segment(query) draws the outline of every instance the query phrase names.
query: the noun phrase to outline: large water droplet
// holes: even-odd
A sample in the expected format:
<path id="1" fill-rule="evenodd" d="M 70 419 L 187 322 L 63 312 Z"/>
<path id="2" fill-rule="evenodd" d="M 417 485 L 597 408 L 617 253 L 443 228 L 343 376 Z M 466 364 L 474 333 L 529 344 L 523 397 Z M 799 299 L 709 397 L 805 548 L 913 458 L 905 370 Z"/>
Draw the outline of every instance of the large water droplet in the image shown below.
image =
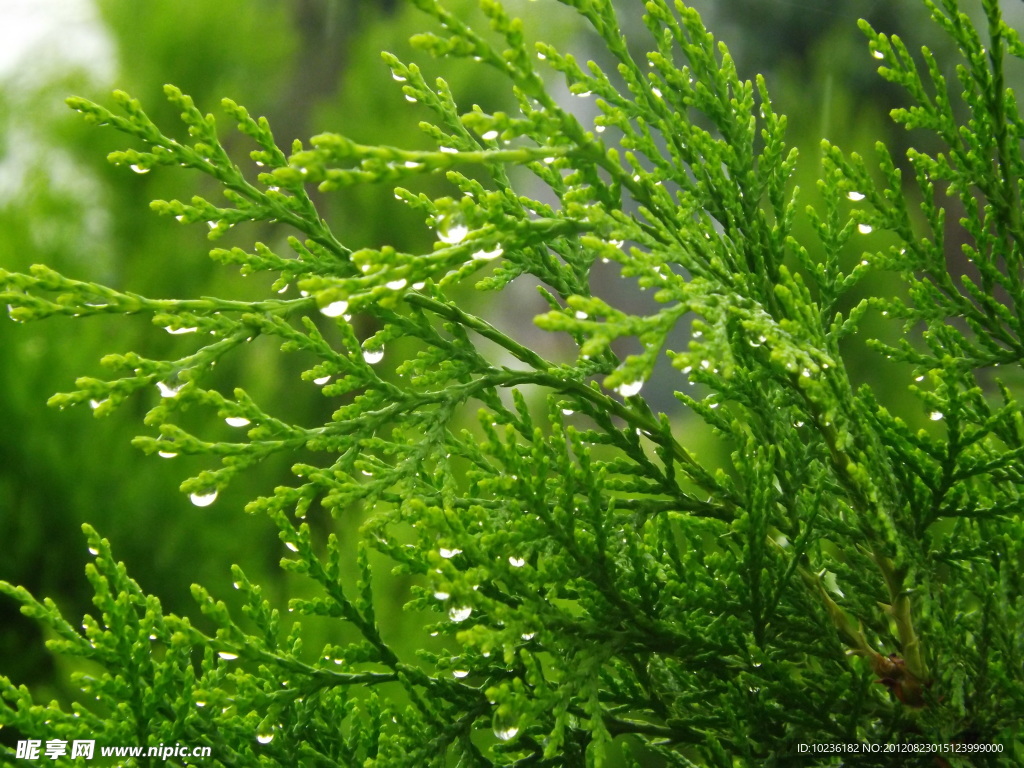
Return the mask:
<path id="1" fill-rule="evenodd" d="M 395 280 L 387 282 L 386 287 L 392 290 L 399 290 L 403 288 L 407 285 L 407 280 L 404 278 L 400 278 Z"/>
<path id="2" fill-rule="evenodd" d="M 260 734 L 257 735 L 257 741 L 262 744 L 268 744 L 273 741 L 274 735 L 271 731 L 270 733 Z"/>
<path id="3" fill-rule="evenodd" d="M 348 310 L 348 302 L 344 300 L 338 300 L 324 306 L 320 310 L 322 314 L 328 317 L 337 317 L 342 315 Z"/>
<path id="4" fill-rule="evenodd" d="M 132 171 L 138 174 L 143 174 L 147 173 L 151 170 L 145 167 L 138 164 L 132 164 L 130 167 Z"/>
<path id="5" fill-rule="evenodd" d="M 180 392 L 184 385 L 184 384 L 173 386 L 161 381 L 156 383 L 162 397 L 167 398 L 176 396 Z"/>
<path id="6" fill-rule="evenodd" d="M 481 138 L 486 141 L 494 140 L 498 137 L 499 133 L 497 130 L 492 129 L 482 134 Z"/>
<path id="7" fill-rule="evenodd" d="M 227 417 L 225 421 L 227 425 L 238 428 L 244 427 L 250 424 L 250 420 L 246 418 L 242 417 Z"/>
<path id="8" fill-rule="evenodd" d="M 190 495 L 190 499 L 193 504 L 199 507 L 205 507 L 211 505 L 216 499 L 218 495 L 217 489 L 206 493 L 193 493 Z"/>
<path id="9" fill-rule="evenodd" d="M 167 451 L 158 451 L 158 456 L 162 458 L 173 458 L 178 456 L 177 452 Z"/>
<path id="10" fill-rule="evenodd" d="M 472 254 L 472 259 L 482 261 L 492 260 L 503 254 L 503 249 L 500 245 L 496 245 L 492 250 L 478 250 Z"/>
<path id="11" fill-rule="evenodd" d="M 467 677 L 470 673 L 466 670 L 453 670 L 452 675 L 457 679 L 461 679 Z"/>
<path id="12" fill-rule="evenodd" d="M 509 556 L 508 560 L 510 564 L 514 567 L 521 567 L 525 565 L 525 559 L 520 557 Z"/>
<path id="13" fill-rule="evenodd" d="M 383 347 L 379 349 L 369 350 L 364 350 L 363 354 L 363 358 L 365 362 L 371 365 L 378 363 L 383 359 L 384 353 Z"/>
<path id="14" fill-rule="evenodd" d="M 873 228 L 871 225 L 864 223 L 858 225 L 858 231 L 862 234 L 868 234 L 872 232 Z"/>
<path id="15" fill-rule="evenodd" d="M 324 376 L 314 379 L 313 378 L 313 383 L 319 386 L 323 386 L 330 381 L 331 377 L 332 376 L 328 375 Z"/>
<path id="16" fill-rule="evenodd" d="M 221 659 L 228 660 L 235 660 L 239 657 L 237 654 L 225 651 L 220 651 L 218 654 Z"/>
<path id="17" fill-rule="evenodd" d="M 637 380 L 637 381 L 625 383 L 616 388 L 616 392 L 625 397 L 633 396 L 639 393 L 643 386 L 643 380 Z"/>
<path id="18" fill-rule="evenodd" d="M 944 416 L 943 412 L 935 411 L 930 414 L 930 419 L 934 421 L 942 420 Z"/>
<path id="19" fill-rule="evenodd" d="M 434 598 L 440 601 L 446 600 L 450 598 L 450 593 L 443 591 L 435 591 L 433 594 Z"/>
<path id="20" fill-rule="evenodd" d="M 851 191 L 847 193 L 847 198 L 852 201 L 859 201 L 863 200 L 866 196 L 862 193 L 857 191 Z"/>
<path id="21" fill-rule="evenodd" d="M 456 244 L 465 239 L 469 232 L 468 228 L 465 224 L 459 223 L 455 223 L 438 231 L 438 239 L 447 244 Z"/>
<path id="22" fill-rule="evenodd" d="M 499 707 L 495 713 L 493 720 L 493 730 L 496 737 L 502 741 L 510 741 L 519 733 L 518 718 L 504 711 L 503 707 Z"/>
<path id="23" fill-rule="evenodd" d="M 461 622 L 469 618 L 472 612 L 472 608 L 468 606 L 461 606 L 459 607 L 454 607 L 450 609 L 448 614 L 451 621 L 456 622 Z"/>

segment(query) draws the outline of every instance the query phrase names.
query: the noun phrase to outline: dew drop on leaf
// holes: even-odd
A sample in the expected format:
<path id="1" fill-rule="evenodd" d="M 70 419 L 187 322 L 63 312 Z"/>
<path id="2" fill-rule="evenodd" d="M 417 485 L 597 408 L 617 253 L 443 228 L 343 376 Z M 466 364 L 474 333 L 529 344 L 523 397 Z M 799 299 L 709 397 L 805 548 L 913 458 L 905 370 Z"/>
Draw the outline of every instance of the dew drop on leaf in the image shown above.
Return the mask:
<path id="1" fill-rule="evenodd" d="M 851 191 L 847 193 L 847 198 L 852 201 L 859 201 L 863 200 L 866 196 L 862 193 L 857 191 Z"/>
<path id="2" fill-rule="evenodd" d="M 190 494 L 190 500 L 195 506 L 204 507 L 211 505 L 216 499 L 218 495 L 218 491 L 214 490 L 206 493 L 194 493 Z"/>
<path id="3" fill-rule="evenodd" d="M 157 383 L 157 387 L 162 397 L 167 398 L 176 396 L 181 390 L 184 385 L 180 384 L 176 386 L 169 385 L 165 382 L 159 381 Z"/>
<path id="4" fill-rule="evenodd" d="M 262 744 L 268 744 L 272 741 L 274 737 L 274 733 L 268 733 L 264 734 L 257 734 L 257 741 Z"/>
<path id="5" fill-rule="evenodd" d="M 517 568 L 525 565 L 525 559 L 520 557 L 510 556 L 508 559 L 510 565 Z"/>
<path id="6" fill-rule="evenodd" d="M 320 310 L 322 314 L 328 317 L 338 317 L 344 314 L 348 308 L 348 302 L 344 300 L 338 300 L 324 306 Z"/>
<path id="7" fill-rule="evenodd" d="M 467 677 L 469 673 L 467 670 L 453 670 L 452 675 L 457 679 L 461 679 Z"/>
<path id="8" fill-rule="evenodd" d="M 493 723 L 493 730 L 496 737 L 502 741 L 510 741 L 519 733 L 518 720 L 519 719 L 505 712 L 499 707 L 494 716 Z"/>
<path id="9" fill-rule="evenodd" d="M 363 353 L 363 358 L 365 362 L 371 365 L 378 363 L 383 359 L 384 353 L 383 347 L 378 349 L 370 350 L 365 350 Z"/>
<path id="10" fill-rule="evenodd" d="M 447 244 L 456 244 L 465 239 L 469 232 L 468 226 L 462 224 L 456 224 L 438 231 L 438 238 L 443 242 Z"/>
<path id="11" fill-rule="evenodd" d="M 225 651 L 222 651 L 217 654 L 221 659 L 228 660 L 234 660 L 238 658 L 237 654 Z"/>
<path id="12" fill-rule="evenodd" d="M 468 606 L 462 606 L 458 607 L 454 607 L 450 609 L 448 614 L 451 621 L 458 623 L 468 619 L 472 612 L 472 608 Z"/>
<path id="13" fill-rule="evenodd" d="M 145 167 L 138 164 L 132 164 L 130 167 L 132 171 L 138 174 L 143 174 L 147 173 L 151 170 Z"/>
<path id="14" fill-rule="evenodd" d="M 240 427 L 244 427 L 250 424 L 250 422 L 247 418 L 241 417 L 227 417 L 225 421 L 227 425 L 238 428 Z"/>
<path id="15" fill-rule="evenodd" d="M 623 383 L 614 390 L 624 397 L 630 397 L 639 393 L 643 386 L 643 380 L 638 380 L 633 382 Z"/>
<path id="16" fill-rule="evenodd" d="M 158 456 L 162 458 L 174 458 L 178 456 L 177 452 L 167 451 L 158 451 Z"/>

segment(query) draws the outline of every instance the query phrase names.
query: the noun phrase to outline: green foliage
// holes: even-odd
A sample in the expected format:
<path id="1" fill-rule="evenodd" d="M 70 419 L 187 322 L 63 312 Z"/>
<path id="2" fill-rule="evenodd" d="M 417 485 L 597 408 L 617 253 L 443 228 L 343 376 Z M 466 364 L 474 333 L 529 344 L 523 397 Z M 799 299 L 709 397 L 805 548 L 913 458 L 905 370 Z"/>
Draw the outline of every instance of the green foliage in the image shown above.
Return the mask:
<path id="1" fill-rule="evenodd" d="M 948 765 L 976 765 L 975 748 L 998 744 L 1000 764 L 1019 764 L 1024 688 L 1021 491 L 1024 420 L 1014 389 L 1024 351 L 1021 117 L 1004 79 L 1005 58 L 1024 58 L 1024 44 L 989 0 L 981 32 L 952 0 L 924 3 L 960 50 L 958 103 L 936 58 L 862 24 L 883 77 L 905 88 L 913 104 L 893 117 L 940 138 L 943 149 L 895 159 L 881 143 L 873 162 L 825 143 L 817 204 L 805 207 L 791 181 L 798 159 L 762 80 L 746 82 L 691 8 L 650 0 L 644 20 L 653 42 L 644 62 L 626 44 L 609 1 L 569 1 L 601 37 L 618 64 L 612 72 L 526 39 L 522 23 L 493 0 L 480 2 L 492 31 L 481 35 L 433 0 L 416 0 L 440 28 L 413 41 L 432 55 L 474 58 L 510 81 L 518 112 L 460 111 L 443 79 L 430 84 L 419 66 L 384 55 L 403 92 L 435 115 L 421 127 L 437 150 L 368 146 L 333 133 L 280 149 L 267 122 L 224 99 L 225 115 L 255 146 L 244 165 L 224 148 L 216 121 L 173 86 L 164 90 L 188 130 L 180 139 L 164 133 L 129 95 L 115 93 L 119 114 L 80 98 L 68 102 L 88 120 L 132 136 L 138 146 L 109 156 L 139 174 L 181 165 L 216 179 L 225 197 L 153 202 L 156 213 L 208 226 L 211 240 L 249 222 L 275 222 L 297 233 L 284 245 L 212 250 L 213 260 L 265 278 L 267 299 L 154 299 L 36 266 L 27 273 L 0 272 L 2 296 L 16 322 L 59 315 L 144 314 L 192 344 L 179 358 L 151 359 L 134 352 L 105 356 L 112 378 L 78 378 L 75 390 L 50 399 L 59 408 L 89 403 L 102 416 L 139 392 L 157 400 L 136 443 L 145 453 L 209 456 L 210 466 L 180 486 L 200 507 L 273 454 L 293 456 L 295 481 L 248 505 L 274 522 L 287 552 L 280 565 L 311 585 L 281 613 L 235 565 L 238 610 L 195 585 L 201 618 L 166 617 L 89 527 L 90 577 L 100 618 L 86 617 L 81 631 L 20 587 L 0 586 L 52 632 L 51 650 L 88 660 L 97 671 L 78 678 L 85 699 L 67 712 L 0 678 L 0 722 L 34 738 L 95 738 L 100 744 L 208 744 L 221 765 L 790 765 L 800 744 L 962 744 Z M 430 253 L 344 246 L 309 194 L 383 181 L 438 234 Z M 318 387 L 334 410 L 326 424 L 292 424 L 241 388 L 225 389 L 213 371 L 221 359 L 244 351 L 265 336 L 306 365 L 299 387 Z M 550 307 L 534 321 L 571 347 L 561 360 L 548 359 L 457 300 L 463 283 L 494 295 L 529 275 Z M 402 658 L 377 611 L 374 588 L 386 566 L 412 581 L 407 608 L 422 619 L 421 652 Z M 676 395 L 724 448 L 720 465 L 694 454 L 695 420 L 675 425 L 639 395 L 664 353 L 673 361 Z M 893 376 L 911 375 L 919 410 L 896 414 L 849 369 L 849 342 L 871 343 Z M 647 314 L 631 314 L 596 292 L 594 277 L 613 264 L 659 304 Z M 592 129 L 548 91 L 550 70 L 600 110 Z M 853 299 L 861 280 L 888 271 L 902 279 L 898 295 Z M 866 319 L 876 313 L 902 325 L 907 338 L 897 345 L 872 338 Z M 442 198 L 406 189 L 425 175 L 444 175 L 454 191 Z M 670 334 L 684 318 L 694 318 L 687 350 L 669 350 Z M 327 622 L 336 638 L 325 647 L 304 648 L 308 630 Z M 886 250 L 866 252 L 857 240 L 874 229 L 889 238 Z M 331 532 L 337 523 L 362 515 L 358 542 Z M 859 755 L 857 765 L 891 765 L 892 755 Z M 638 339 L 643 351 L 620 357 L 620 339 Z M 796 220 L 806 214 L 815 237 L 797 237 Z M 234 440 L 209 415 L 246 431 Z"/>

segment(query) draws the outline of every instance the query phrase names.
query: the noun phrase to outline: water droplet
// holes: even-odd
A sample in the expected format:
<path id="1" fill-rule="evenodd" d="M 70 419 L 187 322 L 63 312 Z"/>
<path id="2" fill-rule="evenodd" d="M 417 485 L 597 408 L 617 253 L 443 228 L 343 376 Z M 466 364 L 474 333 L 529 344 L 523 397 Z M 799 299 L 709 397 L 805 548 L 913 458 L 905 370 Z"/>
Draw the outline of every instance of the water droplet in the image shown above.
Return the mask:
<path id="1" fill-rule="evenodd" d="M 935 421 L 942 420 L 944 416 L 943 412 L 935 411 L 930 414 L 930 420 Z"/>
<path id="2" fill-rule="evenodd" d="M 328 317 L 337 317 L 342 315 L 348 310 L 348 302 L 344 300 L 339 300 L 330 303 L 320 308 L 322 314 Z"/>
<path id="3" fill-rule="evenodd" d="M 465 670 L 452 670 L 452 676 L 457 679 L 463 679 L 469 675 L 469 671 Z"/>
<path id="4" fill-rule="evenodd" d="M 138 164 L 132 164 L 130 167 L 132 171 L 138 174 L 143 174 L 147 173 L 151 170 L 145 167 Z"/>
<path id="5" fill-rule="evenodd" d="M 88 548 L 88 552 L 92 555 L 96 556 L 99 554 L 99 550 L 91 546 Z"/>
<path id="6" fill-rule="evenodd" d="M 378 349 L 370 350 L 364 350 L 363 354 L 363 358 L 366 363 L 372 365 L 378 363 L 383 359 L 384 353 L 383 347 Z"/>
<path id="7" fill-rule="evenodd" d="M 238 655 L 234 653 L 223 651 L 217 653 L 221 659 L 228 660 L 234 660 L 238 658 Z"/>
<path id="8" fill-rule="evenodd" d="M 172 386 L 162 381 L 158 381 L 157 384 L 158 389 L 162 397 L 167 398 L 176 396 L 180 392 L 184 385 L 183 383 L 176 386 Z"/>
<path id="9" fill-rule="evenodd" d="M 656 87 L 653 87 L 652 90 L 653 95 L 658 98 L 661 99 L 663 94 L 662 93 L 660 89 Z"/>
<path id="10" fill-rule="evenodd" d="M 299 550 L 298 546 L 292 542 L 288 541 L 284 544 L 290 551 L 294 552 L 298 552 Z"/>
<path id="11" fill-rule="evenodd" d="M 178 335 L 192 333 L 197 331 L 197 327 L 180 327 L 176 328 L 169 326 L 165 328 L 166 332 L 172 335 Z"/>
<path id="12" fill-rule="evenodd" d="M 577 310 L 575 313 L 575 318 L 580 320 L 587 319 L 589 316 L 585 311 L 581 310 Z"/>
<path id="13" fill-rule="evenodd" d="M 238 428 L 244 427 L 250 424 L 250 420 L 246 418 L 242 417 L 227 417 L 225 421 L 227 425 Z"/>
<path id="14" fill-rule="evenodd" d="M 413 283 L 412 288 L 415 290 L 420 290 L 424 288 L 425 286 L 425 282 L 421 281 L 419 282 Z"/>
<path id="15" fill-rule="evenodd" d="M 234 582 L 233 583 L 233 587 L 236 589 L 240 589 L 242 585 L 241 586 L 241 582 L 236 581 Z"/>
<path id="16" fill-rule="evenodd" d="M 95 410 L 100 407 L 103 403 L 107 402 L 107 399 L 102 400 L 90 399 L 89 404 L 91 409 Z"/>
<path id="17" fill-rule="evenodd" d="M 500 133 L 496 130 L 493 129 L 488 131 L 481 135 L 482 139 L 487 141 L 496 139 Z"/>
<path id="18" fill-rule="evenodd" d="M 440 556 L 445 559 L 450 559 L 455 556 L 461 553 L 463 551 L 457 548 L 449 549 L 441 547 L 439 551 Z"/>
<path id="19" fill-rule="evenodd" d="M 525 565 L 525 559 L 520 557 L 509 556 L 508 560 L 510 564 L 514 567 L 521 567 Z"/>
<path id="20" fill-rule="evenodd" d="M 204 701 L 196 701 L 195 703 L 196 707 L 197 707 L 201 708 L 206 706 L 206 702 Z"/>
<path id="21" fill-rule="evenodd" d="M 916 376 L 915 381 L 920 382 L 924 380 L 925 379 L 925 375 L 921 375 L 917 377 Z"/>
<path id="22" fill-rule="evenodd" d="M 276 292 L 279 294 L 283 294 L 283 293 L 287 292 L 290 286 L 287 284 L 281 288 Z"/>
<path id="23" fill-rule="evenodd" d="M 862 234 L 868 234 L 873 231 L 873 227 L 868 224 L 863 223 L 858 225 L 858 231 Z"/>
<path id="24" fill-rule="evenodd" d="M 217 222 L 211 220 L 206 222 L 208 228 L 212 230 L 216 228 L 217 224 Z"/>
<path id="25" fill-rule="evenodd" d="M 274 737 L 274 733 L 268 733 L 264 734 L 257 734 L 257 741 L 262 744 L 268 744 L 272 741 Z"/>
<path id="26" fill-rule="evenodd" d="M 395 280 L 387 282 L 386 287 L 392 290 L 399 290 L 403 288 L 407 285 L 407 280 L 404 278 L 400 278 Z"/>
<path id="27" fill-rule="evenodd" d="M 852 201 L 859 201 L 863 200 L 866 196 L 862 193 L 857 191 L 851 191 L 847 193 L 847 198 Z"/>
<path id="28" fill-rule="evenodd" d="M 879 60 L 884 59 L 884 54 L 879 50 L 873 50 L 871 53 L 872 57 Z"/>
<path id="29" fill-rule="evenodd" d="M 407 78 L 403 76 L 396 73 L 392 73 L 392 77 L 394 81 L 399 82 L 406 82 Z"/>
<path id="30" fill-rule="evenodd" d="M 563 408 L 562 411 L 563 415 L 570 416 L 574 414 L 574 410 L 566 408 Z"/>
<path id="31" fill-rule="evenodd" d="M 314 379 L 313 378 L 313 383 L 319 386 L 323 386 L 330 381 L 331 377 L 332 376 L 328 375 L 324 376 Z"/>
<path id="32" fill-rule="evenodd" d="M 433 593 L 434 598 L 440 601 L 446 600 L 450 598 L 450 593 L 443 591 L 437 591 Z"/>
<path id="33" fill-rule="evenodd" d="M 528 633 L 524 633 L 521 635 L 521 639 L 525 641 L 528 641 L 534 638 L 536 634 L 535 632 L 530 632 Z"/>
<path id="34" fill-rule="evenodd" d="M 499 707 L 495 713 L 493 720 L 493 731 L 496 737 L 502 741 L 510 741 L 519 733 L 518 718 L 504 711 L 503 707 Z"/>
<path id="35" fill-rule="evenodd" d="M 455 148 L 444 146 L 439 147 L 439 152 L 449 154 L 454 154 L 459 151 Z"/>
<path id="36" fill-rule="evenodd" d="M 443 242 L 449 244 L 455 244 L 460 242 L 465 239 L 469 232 L 468 226 L 458 223 L 438 231 L 438 238 Z"/>
<path id="37" fill-rule="evenodd" d="M 175 219 L 179 222 L 184 222 L 185 218 L 184 214 L 180 214 L 175 216 Z"/>
<path id="38" fill-rule="evenodd" d="M 162 458 L 174 458 L 178 456 L 177 452 L 167 451 L 158 451 L 158 456 Z"/>
<path id="39" fill-rule="evenodd" d="M 490 250 L 478 250 L 472 254 L 472 259 L 480 261 L 492 260 L 503 254 L 503 249 L 500 245 Z"/>
<path id="40" fill-rule="evenodd" d="M 404 167 L 409 169 L 413 169 L 422 167 L 421 164 L 414 161 L 405 161 Z"/>
<path id="41" fill-rule="evenodd" d="M 413 96 L 408 94 L 405 95 L 405 100 L 408 102 L 412 103 L 416 103 L 417 99 Z"/>
<path id="42" fill-rule="evenodd" d="M 472 611 L 472 608 L 468 606 L 462 606 L 460 607 L 454 607 L 450 609 L 448 614 L 451 621 L 456 622 L 461 622 L 469 618 Z"/>
<path id="43" fill-rule="evenodd" d="M 211 505 L 216 499 L 218 495 L 218 491 L 214 490 L 206 493 L 193 493 L 190 495 L 190 499 L 193 504 L 199 507 L 205 507 Z"/>
<path id="44" fill-rule="evenodd" d="M 637 381 L 625 383 L 617 387 L 615 391 L 624 397 L 628 397 L 633 396 L 640 392 L 643 386 L 643 380 L 637 380 Z"/>

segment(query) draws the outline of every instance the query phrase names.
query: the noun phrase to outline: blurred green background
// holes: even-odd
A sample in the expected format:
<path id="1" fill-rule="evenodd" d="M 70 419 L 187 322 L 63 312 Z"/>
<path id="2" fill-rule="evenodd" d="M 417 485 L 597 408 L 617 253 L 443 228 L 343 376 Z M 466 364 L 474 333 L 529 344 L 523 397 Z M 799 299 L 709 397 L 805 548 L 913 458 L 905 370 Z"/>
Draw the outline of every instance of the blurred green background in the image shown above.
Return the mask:
<path id="1" fill-rule="evenodd" d="M 0 266 L 13 271 L 43 262 L 71 275 L 158 297 L 257 296 L 268 281 L 243 277 L 208 260 L 204 226 L 185 227 L 151 214 L 149 200 L 218 195 L 212 181 L 166 168 L 141 176 L 105 163 L 106 153 L 126 146 L 119 134 L 86 125 L 62 104 L 73 93 L 109 104 L 109 90 L 120 87 L 139 99 L 158 124 L 173 132 L 178 119 L 161 94 L 163 83 L 174 83 L 193 96 L 200 109 L 212 112 L 226 95 L 269 119 L 282 146 L 325 130 L 341 131 L 360 141 L 426 147 L 416 122 L 429 116 L 417 105 L 408 105 L 377 53 L 383 48 L 410 58 L 407 39 L 430 21 L 401 0 L 110 0 L 32 3 L 9 0 L 8 21 L 32 16 L 47 29 L 0 70 Z M 272 464 L 235 485 L 210 508 L 195 508 L 176 486 L 205 465 L 200 460 L 147 458 L 129 445 L 158 394 L 145 394 L 101 421 L 84 408 L 58 412 L 44 405 L 51 393 L 70 390 L 77 375 L 104 375 L 97 361 L 106 353 L 133 350 L 150 357 L 184 352 L 188 337 L 169 336 L 143 318 L 96 318 L 17 325 L 0 319 L 0 578 L 54 598 L 72 621 L 91 609 L 81 522 L 97 526 L 143 588 L 161 597 L 166 611 L 195 613 L 188 588 L 195 581 L 230 600 L 229 563 L 238 563 L 279 600 L 290 590 L 277 568 L 281 547 L 270 521 L 243 514 L 244 502 L 290 479 L 287 460 Z M 730 45 L 744 77 L 765 73 L 778 110 L 789 113 L 792 139 L 805 159 L 798 182 L 812 200 L 820 137 L 866 154 L 879 137 L 905 147 L 908 141 L 886 118 L 901 96 L 879 79 L 854 21 L 865 16 L 878 28 L 941 51 L 944 45 L 916 2 L 893 3 L 864 0 L 706 0 L 696 4 L 712 31 Z M 403 250 L 429 249 L 432 236 L 422 223 L 396 206 L 390 189 L 374 187 L 318 200 L 340 239 L 350 246 L 391 244 Z M 320 424 L 333 410 L 315 388 L 298 380 L 299 365 L 267 345 L 255 347 L 219 375 L 299 423 Z M 69 697 L 64 662 L 47 655 L 38 629 L 6 599 L 0 600 L 0 673 L 36 689 L 40 700 Z M 581 59 L 605 60 L 595 38 L 554 2 L 517 0 L 509 8 L 527 18 L 529 29 Z M 477 102 L 492 110 L 511 97 L 493 73 L 453 62 L 424 64 L 428 72 L 446 76 L 465 109 Z M 472 297 L 466 301 L 488 302 L 487 315 L 514 322 L 538 299 L 528 286 L 511 297 Z M 667 365 L 645 391 L 655 405 L 682 419 L 670 391 L 682 387 Z M 241 226 L 218 246 L 264 242 L 281 248 L 288 231 Z M 641 3 L 621 0 L 621 16 L 637 52 L 646 42 Z M 880 388 L 884 400 L 905 397 L 905 382 L 871 381 L 872 361 L 865 358 L 862 377 Z M 248 145 L 225 130 L 225 145 L 243 154 Z M 624 293 L 618 304 L 643 306 L 640 294 Z M 525 330 L 527 342 L 543 346 L 552 342 Z M 394 617 L 405 588 L 394 583 Z M 471 2 L 452 0 L 461 13 L 473 14 Z M 573 99 L 582 116 L 594 105 Z M 439 194 L 450 194 L 441 182 L 427 182 Z"/>

